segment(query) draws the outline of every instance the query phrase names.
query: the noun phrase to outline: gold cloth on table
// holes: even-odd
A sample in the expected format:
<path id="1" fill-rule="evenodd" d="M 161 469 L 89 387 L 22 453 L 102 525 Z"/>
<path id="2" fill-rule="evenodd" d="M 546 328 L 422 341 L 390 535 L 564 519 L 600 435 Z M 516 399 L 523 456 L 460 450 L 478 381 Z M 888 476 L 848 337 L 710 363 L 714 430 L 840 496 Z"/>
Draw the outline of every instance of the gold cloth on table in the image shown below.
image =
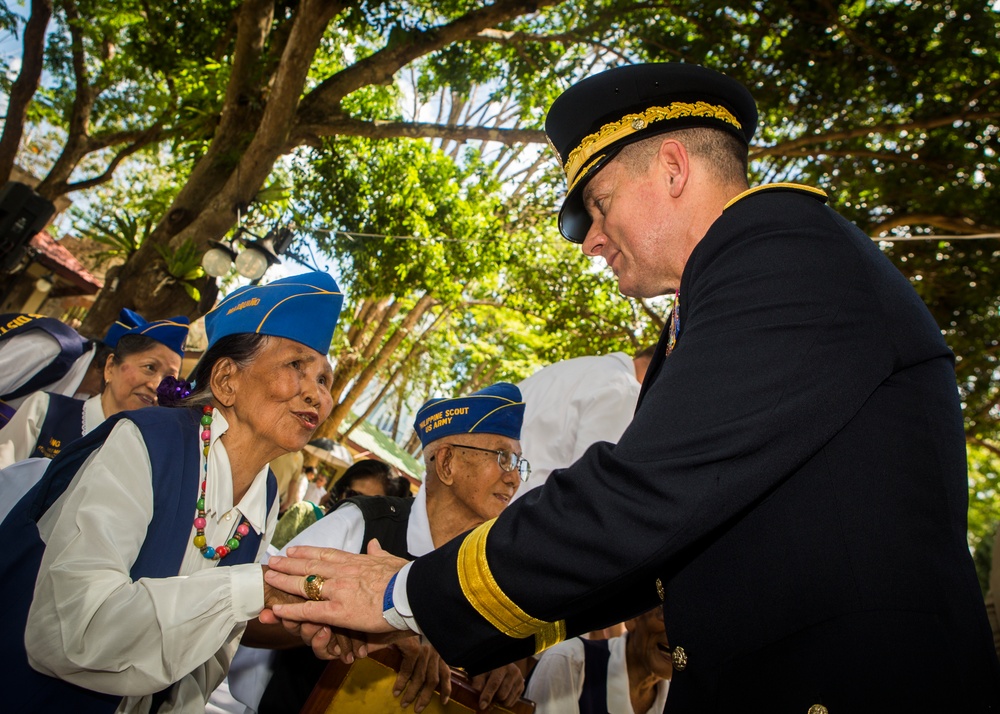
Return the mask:
<path id="1" fill-rule="evenodd" d="M 344 712 L 369 712 L 381 714 L 401 710 L 398 698 L 393 696 L 392 692 L 402 655 L 394 648 L 386 648 L 372 653 L 369 657 L 356 660 L 351 666 L 336 660 L 330 662 L 302 710 L 302 714 L 340 714 Z M 465 714 L 478 711 L 478 693 L 471 688 L 465 675 L 460 672 L 453 672 L 451 698 L 447 705 L 442 705 L 439 695 L 435 695 L 424 710 L 423 714 Z M 488 711 L 499 714 L 532 714 L 535 705 L 527 700 L 522 699 L 511 710 L 496 704 Z"/>

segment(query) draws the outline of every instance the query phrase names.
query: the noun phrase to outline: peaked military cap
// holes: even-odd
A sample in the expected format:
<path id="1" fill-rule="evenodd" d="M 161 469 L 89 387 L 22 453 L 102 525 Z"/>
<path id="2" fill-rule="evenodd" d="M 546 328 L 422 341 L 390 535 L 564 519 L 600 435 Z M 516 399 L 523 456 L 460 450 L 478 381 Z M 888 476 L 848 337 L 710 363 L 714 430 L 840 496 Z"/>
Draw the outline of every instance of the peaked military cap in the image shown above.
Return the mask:
<path id="1" fill-rule="evenodd" d="M 545 129 L 549 142 L 557 153 L 568 182 L 567 194 L 559 214 L 559 231 L 570 241 L 582 243 L 592 222 L 583 205 L 582 195 L 585 184 L 627 145 L 657 134 L 690 127 L 711 127 L 728 131 L 749 145 L 757 125 L 757 106 L 749 91 L 737 81 L 711 69 L 685 63 L 659 63 L 623 66 L 588 77 L 569 88 L 554 101 L 546 117 Z"/>
<path id="2" fill-rule="evenodd" d="M 205 323 L 209 349 L 222 337 L 235 334 L 253 333 L 287 338 L 308 346 L 324 356 L 328 354 L 343 302 L 343 295 L 334 278 L 325 272 L 316 271 L 279 279 L 264 285 L 250 285 L 239 288 L 230 294 L 206 315 Z"/>
<path id="3" fill-rule="evenodd" d="M 478 433 L 497 434 L 519 440 L 525 406 L 519 388 L 513 384 L 500 382 L 465 396 L 450 398 L 437 398 L 428 400 L 418 411 L 415 418 L 414 427 L 423 446 L 441 438 L 458 434 Z"/>
<path id="4" fill-rule="evenodd" d="M 185 316 L 177 316 L 172 318 L 148 322 L 141 315 L 127 308 L 122 308 L 118 318 L 109 329 L 105 336 L 103 342 L 112 348 L 116 347 L 120 339 L 127 335 L 140 335 L 148 337 L 163 344 L 182 357 L 184 356 L 184 347 L 188 333 L 190 320 Z"/>

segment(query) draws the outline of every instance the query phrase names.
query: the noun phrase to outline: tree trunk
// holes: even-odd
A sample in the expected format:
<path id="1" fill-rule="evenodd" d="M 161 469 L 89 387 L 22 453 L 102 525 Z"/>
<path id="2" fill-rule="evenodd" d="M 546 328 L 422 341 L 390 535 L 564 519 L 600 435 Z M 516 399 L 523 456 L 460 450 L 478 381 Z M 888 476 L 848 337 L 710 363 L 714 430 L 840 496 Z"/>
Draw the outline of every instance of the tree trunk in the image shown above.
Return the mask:
<path id="1" fill-rule="evenodd" d="M 385 342 L 356 378 L 349 391 L 335 406 L 330 416 L 319 428 L 316 433 L 316 438 L 324 437 L 337 440 L 340 426 L 367 385 L 371 382 L 375 375 L 390 359 L 403 341 L 410 333 L 417 322 L 435 303 L 435 299 L 429 294 L 424 294 L 407 314 L 399 326 Z"/>
<path id="2" fill-rule="evenodd" d="M 27 108 L 38 87 L 43 65 L 45 42 L 45 31 L 52 14 L 52 0 L 32 0 L 30 16 L 25 27 L 21 70 L 11 88 L 2 136 L 0 136 L 0 186 L 9 180 L 23 133 Z"/>
<path id="3" fill-rule="evenodd" d="M 153 242 L 147 240 L 133 255 L 133 259 L 109 271 L 99 300 L 94 303 L 79 329 L 84 336 L 99 340 L 118 317 L 121 308 L 126 307 L 134 310 L 149 320 L 185 315 L 193 320 L 207 312 L 214 304 L 218 294 L 218 287 L 214 279 L 206 277 L 196 282 L 201 294 L 201 300 L 197 303 L 191 299 L 181 285 L 168 274 L 162 258 L 155 249 Z"/>

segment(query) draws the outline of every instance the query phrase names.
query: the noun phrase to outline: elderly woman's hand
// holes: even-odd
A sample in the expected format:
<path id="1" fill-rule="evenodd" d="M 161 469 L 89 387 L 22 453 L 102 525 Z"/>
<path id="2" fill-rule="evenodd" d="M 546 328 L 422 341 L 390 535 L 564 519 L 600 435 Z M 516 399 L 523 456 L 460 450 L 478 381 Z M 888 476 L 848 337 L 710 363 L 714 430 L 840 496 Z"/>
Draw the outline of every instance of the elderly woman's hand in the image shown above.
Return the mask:
<path id="1" fill-rule="evenodd" d="M 304 598 L 298 596 L 287 592 L 273 586 L 268 583 L 266 578 L 264 578 L 264 609 L 271 609 L 275 604 L 291 604 L 304 602 Z M 262 574 L 266 574 L 269 569 L 267 565 L 261 564 Z"/>
<path id="2" fill-rule="evenodd" d="M 525 688 L 524 676 L 516 664 L 509 664 L 472 677 L 470 683 L 473 688 L 481 692 L 479 705 L 481 710 L 486 709 L 491 703 L 496 702 L 508 708 L 513 707 L 521 696 Z"/>
<path id="3" fill-rule="evenodd" d="M 450 669 L 437 652 L 430 644 L 421 642 L 420 637 L 414 636 L 400 640 L 395 643 L 403 655 L 398 674 L 393 690 L 394 697 L 401 694 L 400 707 L 405 708 L 414 702 L 414 712 L 420 712 L 428 705 L 439 686 L 442 705 L 448 703 L 451 691 L 451 676 Z"/>

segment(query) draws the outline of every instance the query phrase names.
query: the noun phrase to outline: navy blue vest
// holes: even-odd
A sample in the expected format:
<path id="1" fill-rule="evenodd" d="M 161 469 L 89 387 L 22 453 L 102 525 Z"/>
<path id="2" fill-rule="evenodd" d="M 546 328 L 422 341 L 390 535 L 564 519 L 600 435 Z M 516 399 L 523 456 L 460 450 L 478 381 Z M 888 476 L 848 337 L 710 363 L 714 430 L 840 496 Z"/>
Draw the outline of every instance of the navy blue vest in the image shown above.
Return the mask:
<path id="1" fill-rule="evenodd" d="M 137 425 L 146 444 L 152 469 L 153 515 L 142 547 L 129 573 L 132 580 L 177 576 L 190 539 L 195 500 L 199 491 L 200 413 L 195 409 L 152 407 L 115 415 L 86 436 L 70 444 L 57 455 L 41 479 L 12 510 L 0 526 L 0 541 L 6 545 L 0 556 L 0 578 L 5 590 L 5 616 L 0 619 L 0 684 L 5 712 L 35 712 L 70 711 L 83 714 L 114 712 L 122 697 L 88 690 L 34 671 L 28 663 L 23 641 L 28 612 L 44 547 L 36 523 L 64 492 L 87 457 L 103 443 L 118 420 L 125 417 Z M 252 528 L 239 547 L 218 564 L 224 566 L 255 562 L 261 539 Z M 267 484 L 268 510 L 274 502 L 277 486 L 273 473 L 269 473 Z"/>
<path id="2" fill-rule="evenodd" d="M 9 393 L 0 395 L 0 400 L 12 400 L 35 392 L 61 379 L 83 353 L 87 341 L 74 330 L 57 319 L 31 314 L 11 314 L 0 314 L 0 343 L 35 329 L 40 329 L 57 341 L 60 347 L 60 353 L 47 365 L 36 373 L 24 384 Z M 14 412 L 14 408 L 0 402 L 0 423 L 7 421 Z"/>
<path id="3" fill-rule="evenodd" d="M 83 431 L 84 400 L 77 399 L 57 394 L 49 394 L 49 404 L 35 446 L 29 456 L 36 457 L 54 458 L 62 450 L 63 446 L 82 437 Z"/>

